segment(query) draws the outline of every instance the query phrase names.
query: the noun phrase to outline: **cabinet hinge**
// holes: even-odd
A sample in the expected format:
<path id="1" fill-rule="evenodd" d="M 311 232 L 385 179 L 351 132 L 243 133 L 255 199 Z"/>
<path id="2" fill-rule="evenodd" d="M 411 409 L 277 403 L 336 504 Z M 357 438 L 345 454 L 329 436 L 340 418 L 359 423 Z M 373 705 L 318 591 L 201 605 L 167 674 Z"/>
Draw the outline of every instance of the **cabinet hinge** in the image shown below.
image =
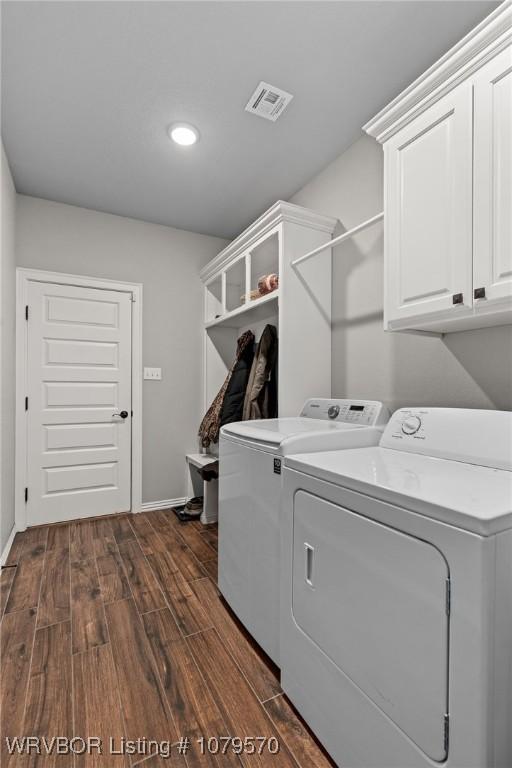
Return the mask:
<path id="1" fill-rule="evenodd" d="M 132 303 L 135 303 L 136 301 L 135 295 L 133 293 L 131 294 L 130 295 L 130 299 Z"/>
<path id="2" fill-rule="evenodd" d="M 445 595 L 446 615 L 450 617 L 451 609 L 451 582 L 450 578 L 447 578 L 445 584 Z"/>
<path id="3" fill-rule="evenodd" d="M 444 747 L 445 755 L 448 756 L 449 742 L 449 728 L 450 718 L 449 714 L 444 714 Z"/>
<path id="4" fill-rule="evenodd" d="M 28 322 L 29 316 L 29 307 L 30 306 L 26 305 L 25 310 L 25 318 Z"/>
<path id="5" fill-rule="evenodd" d="M 28 501 L 28 489 L 29 488 L 25 487 L 24 495 L 25 499 L 25 503 L 29 502 Z"/>
<path id="6" fill-rule="evenodd" d="M 25 400 L 25 411 L 28 411 L 29 403 L 29 399 L 26 395 Z"/>

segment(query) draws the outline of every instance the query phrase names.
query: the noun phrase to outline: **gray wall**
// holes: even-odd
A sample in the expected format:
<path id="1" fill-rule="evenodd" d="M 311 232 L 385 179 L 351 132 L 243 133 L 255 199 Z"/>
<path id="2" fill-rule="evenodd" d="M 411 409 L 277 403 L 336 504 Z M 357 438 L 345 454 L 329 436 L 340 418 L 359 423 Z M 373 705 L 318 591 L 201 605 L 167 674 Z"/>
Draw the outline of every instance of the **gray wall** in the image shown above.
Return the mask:
<path id="1" fill-rule="evenodd" d="M 197 271 L 226 244 L 219 239 L 29 197 L 17 196 L 16 261 L 21 266 L 138 282 L 144 284 L 144 364 L 163 367 L 163 382 L 144 382 L 143 501 L 154 501 L 182 496 L 186 493 L 184 454 L 196 447 L 196 430 L 202 414 L 202 291 Z M 512 328 L 503 327 L 451 334 L 442 339 L 382 331 L 383 259 L 382 224 L 378 224 L 334 251 L 333 306 L 333 395 L 383 399 L 393 408 L 409 404 L 512 409 Z M 364 136 L 297 193 L 291 201 L 340 218 L 342 232 L 382 209 L 382 149 L 374 140 Z M 14 204 L 11 184 L 3 175 L 2 182 L 11 193 L 3 194 L 2 269 L 3 299 L 13 303 L 12 277 L 12 233 L 8 226 Z M 2 424 L 7 485 L 3 482 L 2 504 L 12 516 L 12 501 L 5 505 L 4 498 L 12 493 L 12 426 Z M 8 372 L 2 418 L 12 419 L 12 380 L 10 365 L 1 365 Z M 12 310 L 5 315 L 9 325 L 1 330 L 4 354 L 12 354 Z M 13 517 L 2 521 L 2 541 Z"/>
<path id="2" fill-rule="evenodd" d="M 1 218 L 0 285 L 0 554 L 2 553 L 14 524 L 14 458 L 15 436 L 14 415 L 15 393 L 15 215 L 16 195 L 9 167 L 2 143 L 0 171 L 1 179 Z"/>
<path id="3" fill-rule="evenodd" d="M 383 226 L 379 223 L 334 250 L 332 355 L 333 359 L 333 396 L 384 399 L 394 408 L 409 405 L 422 405 L 512 409 L 512 326 L 448 334 L 442 339 L 402 333 L 384 333 L 383 327 Z M 293 202 L 336 217 L 341 221 L 340 234 L 383 209 L 383 166 L 382 147 L 365 135 L 293 196 Z"/>
<path id="4" fill-rule="evenodd" d="M 202 416 L 202 340 L 203 294 L 198 272 L 225 244 L 224 240 L 30 197 L 18 196 L 16 238 L 17 266 L 143 283 L 143 365 L 162 367 L 162 382 L 143 382 L 143 502 L 186 496 L 185 454 L 197 448 L 196 432 Z"/>

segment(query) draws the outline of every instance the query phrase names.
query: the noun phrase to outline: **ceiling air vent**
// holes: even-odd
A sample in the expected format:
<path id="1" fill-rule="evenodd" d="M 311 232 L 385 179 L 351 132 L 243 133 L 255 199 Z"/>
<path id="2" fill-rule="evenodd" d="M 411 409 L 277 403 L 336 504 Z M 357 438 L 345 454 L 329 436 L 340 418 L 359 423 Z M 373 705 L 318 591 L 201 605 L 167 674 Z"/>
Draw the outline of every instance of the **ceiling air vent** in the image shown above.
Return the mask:
<path id="1" fill-rule="evenodd" d="M 282 90 L 262 81 L 257 87 L 246 105 L 245 110 L 251 113 L 275 122 L 284 110 L 294 96 Z"/>

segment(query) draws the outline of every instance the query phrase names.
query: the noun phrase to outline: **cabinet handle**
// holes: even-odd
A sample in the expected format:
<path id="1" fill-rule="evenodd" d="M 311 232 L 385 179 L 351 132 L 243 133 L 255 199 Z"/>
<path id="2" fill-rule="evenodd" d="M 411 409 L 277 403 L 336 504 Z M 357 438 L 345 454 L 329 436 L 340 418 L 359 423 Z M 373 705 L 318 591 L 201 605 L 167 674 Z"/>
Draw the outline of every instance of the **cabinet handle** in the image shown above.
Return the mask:
<path id="1" fill-rule="evenodd" d="M 455 305 L 464 303 L 463 302 L 463 293 L 456 293 L 458 294 L 453 294 L 452 299 L 452 303 Z"/>
<path id="2" fill-rule="evenodd" d="M 313 570 L 314 548 L 309 544 L 305 542 L 304 544 L 305 554 L 305 580 L 308 585 L 312 587 L 314 586 L 313 581 Z"/>
<path id="3" fill-rule="evenodd" d="M 485 287 L 480 287 L 482 288 L 478 288 L 474 289 L 474 299 L 482 299 L 486 297 Z"/>

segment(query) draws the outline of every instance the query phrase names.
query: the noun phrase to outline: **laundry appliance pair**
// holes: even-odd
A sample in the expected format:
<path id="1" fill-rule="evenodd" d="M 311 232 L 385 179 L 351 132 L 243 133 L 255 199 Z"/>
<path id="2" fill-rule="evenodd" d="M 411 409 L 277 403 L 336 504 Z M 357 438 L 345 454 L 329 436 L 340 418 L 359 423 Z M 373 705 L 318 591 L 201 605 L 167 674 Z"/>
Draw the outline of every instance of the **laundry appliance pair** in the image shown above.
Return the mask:
<path id="1" fill-rule="evenodd" d="M 232 507 L 221 496 L 219 585 L 228 602 L 261 645 L 260 622 L 266 599 L 279 619 L 277 650 L 273 657 L 281 668 L 283 689 L 337 763 L 345 768 L 425 768 L 441 763 L 449 768 L 511 768 L 512 760 L 512 414 L 506 412 L 428 408 L 399 409 L 371 444 L 300 452 L 284 448 L 278 521 L 266 541 L 253 533 L 259 513 L 266 509 L 265 498 L 239 507 L 245 517 L 246 547 L 237 566 L 247 584 L 242 602 L 229 576 L 229 523 L 236 519 L 235 486 L 239 487 L 244 464 L 232 456 L 237 438 L 221 443 L 221 456 L 227 456 L 225 485 Z M 245 491 L 254 495 L 263 481 L 267 448 L 262 447 L 260 461 L 251 465 L 251 480 Z M 261 592 L 259 611 L 249 614 L 253 578 L 266 578 L 266 592 Z M 281 598 L 275 602 L 276 574 L 269 568 L 276 560 Z"/>

